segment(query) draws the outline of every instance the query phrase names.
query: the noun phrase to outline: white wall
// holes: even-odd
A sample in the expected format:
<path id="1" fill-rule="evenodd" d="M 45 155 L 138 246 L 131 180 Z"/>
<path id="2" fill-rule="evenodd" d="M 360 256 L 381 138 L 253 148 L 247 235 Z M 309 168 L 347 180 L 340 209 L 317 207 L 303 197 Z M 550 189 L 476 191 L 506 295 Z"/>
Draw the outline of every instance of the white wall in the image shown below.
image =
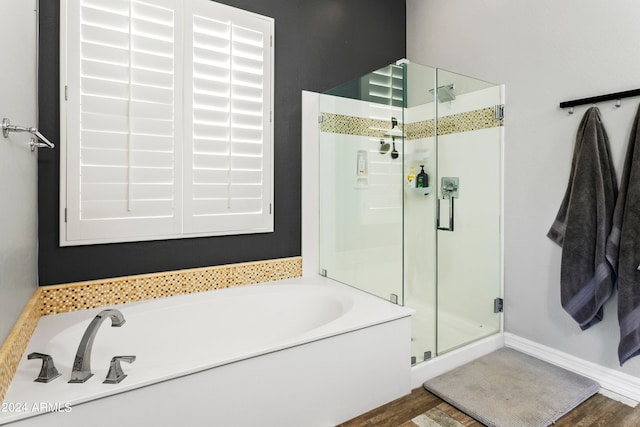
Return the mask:
<path id="1" fill-rule="evenodd" d="M 25 134 L 12 133 L 8 139 L 0 137 L 0 327 L 0 343 L 5 339 L 37 285 L 37 154 L 30 152 L 28 144 L 29 137 Z M 3 42 L 3 53 L 0 65 L 0 119 L 7 116 L 13 124 L 24 126 L 36 126 L 36 0 L 5 1 L 0 2 L 0 16 L 4 17 L 0 30 L 0 38 Z"/>
<path id="2" fill-rule="evenodd" d="M 574 116 L 557 107 L 560 101 L 632 89 L 640 87 L 640 32 L 637 27 L 640 3 L 627 1 L 605 2 L 594 0 L 544 0 L 529 2 L 407 0 L 407 55 L 410 60 L 443 68 L 506 85 L 505 172 L 505 325 L 506 331 L 594 363 L 640 377 L 640 357 L 633 359 L 620 369 L 617 357 L 618 333 L 616 297 L 606 305 L 604 321 L 583 333 L 560 306 L 559 285 L 561 250 L 545 236 L 554 218 L 566 187 L 577 125 L 588 106 L 577 107 Z M 623 99 L 621 108 L 615 108 L 613 101 L 599 105 L 612 146 L 613 155 L 619 176 L 631 124 L 639 99 Z"/>

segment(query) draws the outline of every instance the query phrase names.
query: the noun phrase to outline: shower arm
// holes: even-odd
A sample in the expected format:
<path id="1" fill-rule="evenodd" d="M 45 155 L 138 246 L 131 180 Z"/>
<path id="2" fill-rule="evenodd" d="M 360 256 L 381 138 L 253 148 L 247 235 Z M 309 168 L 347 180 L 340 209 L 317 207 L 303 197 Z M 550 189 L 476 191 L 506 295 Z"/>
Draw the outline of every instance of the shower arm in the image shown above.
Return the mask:
<path id="1" fill-rule="evenodd" d="M 33 151 L 37 148 L 44 147 L 52 149 L 56 146 L 52 143 L 34 127 L 27 127 L 12 125 L 8 118 L 2 118 L 2 131 L 4 138 L 8 138 L 10 132 L 27 132 L 33 135 L 37 138 L 43 142 L 36 142 L 32 137 L 31 142 L 31 150 Z"/>

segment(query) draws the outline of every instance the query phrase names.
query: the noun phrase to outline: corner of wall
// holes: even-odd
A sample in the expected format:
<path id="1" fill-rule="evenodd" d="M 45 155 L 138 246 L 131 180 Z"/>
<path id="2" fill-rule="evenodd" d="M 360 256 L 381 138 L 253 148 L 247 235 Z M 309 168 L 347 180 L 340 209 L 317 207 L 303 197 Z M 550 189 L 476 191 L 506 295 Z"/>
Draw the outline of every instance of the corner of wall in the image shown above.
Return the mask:
<path id="1" fill-rule="evenodd" d="M 506 347 L 512 348 L 539 359 L 553 364 L 596 381 L 601 387 L 601 393 L 609 397 L 631 406 L 635 406 L 640 400 L 640 378 L 635 377 L 582 359 L 510 333 L 504 333 Z"/>

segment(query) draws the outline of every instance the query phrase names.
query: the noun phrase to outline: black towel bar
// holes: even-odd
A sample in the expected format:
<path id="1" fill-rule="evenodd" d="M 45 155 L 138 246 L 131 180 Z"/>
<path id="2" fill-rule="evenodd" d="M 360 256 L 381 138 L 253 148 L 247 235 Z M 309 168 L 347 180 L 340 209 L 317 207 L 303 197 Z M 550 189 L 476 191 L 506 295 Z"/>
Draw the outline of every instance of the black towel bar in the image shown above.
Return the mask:
<path id="1" fill-rule="evenodd" d="M 640 96 L 640 89 L 634 89 L 625 91 L 591 97 L 567 101 L 562 102 L 559 104 L 560 108 L 567 108 L 576 106 L 601 102 L 612 100 L 619 100 L 619 99 L 637 96 Z"/>

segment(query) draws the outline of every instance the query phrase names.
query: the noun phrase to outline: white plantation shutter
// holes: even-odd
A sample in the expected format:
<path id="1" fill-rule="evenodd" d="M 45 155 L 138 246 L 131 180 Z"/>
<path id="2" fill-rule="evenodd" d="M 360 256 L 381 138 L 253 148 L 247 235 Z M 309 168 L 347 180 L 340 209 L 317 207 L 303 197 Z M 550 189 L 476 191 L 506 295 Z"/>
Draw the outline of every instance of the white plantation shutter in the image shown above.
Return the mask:
<path id="1" fill-rule="evenodd" d="M 179 232 L 181 219 L 175 198 L 180 196 L 180 178 L 181 154 L 175 140 L 176 102 L 176 13 L 174 0 L 71 0 L 68 7 L 67 80 L 66 166 L 67 170 L 67 240 L 113 239 Z"/>
<path id="2" fill-rule="evenodd" d="M 184 213 L 185 232 L 224 231 L 229 232 L 240 231 L 247 232 L 272 231 L 273 225 L 270 209 L 272 194 L 272 134 L 270 117 L 271 107 L 271 62 L 272 20 L 209 1 L 196 1 L 187 33 L 192 35 L 185 50 L 185 74 L 192 77 L 185 86 L 185 106 L 185 126 L 187 130 L 185 153 Z"/>
<path id="3" fill-rule="evenodd" d="M 62 156 L 61 211 L 61 245 L 143 240 L 209 235 L 247 233 L 272 231 L 272 132 L 270 123 L 272 74 L 271 40 L 274 20 L 202 0 L 63 0 L 61 18 L 63 49 L 61 68 L 62 91 L 61 138 L 67 153 Z"/>

